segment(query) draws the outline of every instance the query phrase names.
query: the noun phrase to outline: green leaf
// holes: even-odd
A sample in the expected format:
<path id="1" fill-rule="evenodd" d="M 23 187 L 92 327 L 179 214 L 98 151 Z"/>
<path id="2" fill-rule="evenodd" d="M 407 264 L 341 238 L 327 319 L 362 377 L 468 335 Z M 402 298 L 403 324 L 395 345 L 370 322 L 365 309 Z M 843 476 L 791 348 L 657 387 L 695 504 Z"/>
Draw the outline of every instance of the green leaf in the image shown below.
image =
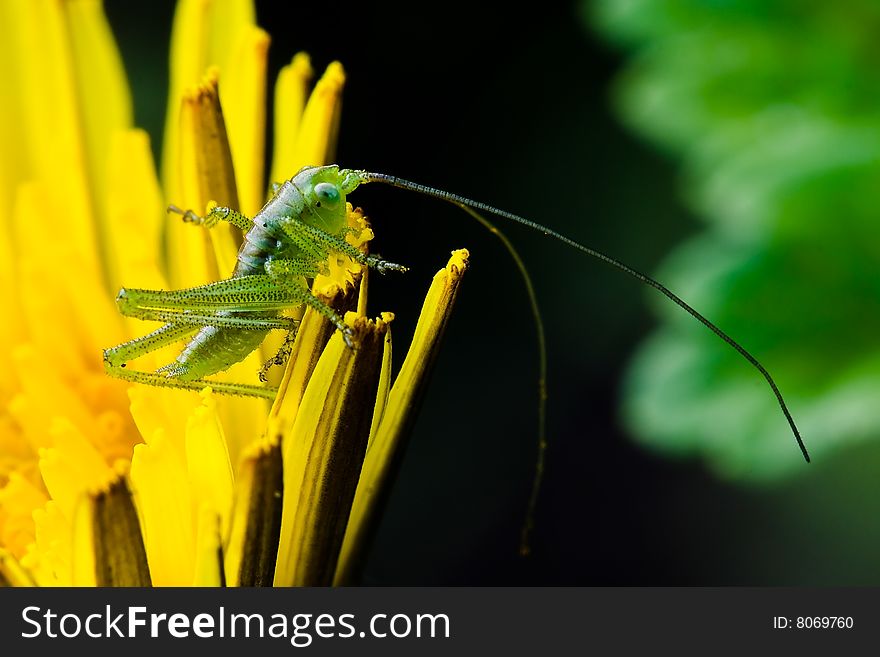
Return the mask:
<path id="1" fill-rule="evenodd" d="M 880 4 L 867 0 L 845 2 L 720 0 L 602 0 L 591 4 L 594 25 L 633 52 L 614 92 L 621 117 L 636 130 L 682 160 L 686 200 L 709 225 L 706 231 L 674 252 L 656 276 L 748 348 L 774 375 L 816 460 L 841 447 L 880 437 L 880 150 L 880 41 Z M 664 324 L 639 350 L 626 380 L 625 418 L 639 440 L 660 451 L 676 455 L 702 455 L 717 472 L 732 478 L 767 479 L 806 470 L 771 393 L 748 363 L 676 308 L 657 304 Z"/>

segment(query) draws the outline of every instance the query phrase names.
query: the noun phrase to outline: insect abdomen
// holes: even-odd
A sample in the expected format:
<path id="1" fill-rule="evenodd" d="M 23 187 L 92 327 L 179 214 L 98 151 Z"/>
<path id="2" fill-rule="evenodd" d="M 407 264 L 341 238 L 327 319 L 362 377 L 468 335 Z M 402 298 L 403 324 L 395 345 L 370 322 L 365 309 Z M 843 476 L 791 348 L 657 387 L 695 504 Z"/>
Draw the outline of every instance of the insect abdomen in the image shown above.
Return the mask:
<path id="1" fill-rule="evenodd" d="M 269 331 L 207 326 L 201 328 L 189 342 L 175 361 L 159 370 L 168 376 L 186 380 L 200 379 L 225 370 L 246 357 L 258 347 Z"/>
<path id="2" fill-rule="evenodd" d="M 256 216 L 254 225 L 245 235 L 237 257 L 237 263 L 231 277 L 238 277 L 265 273 L 264 267 L 267 257 L 278 251 L 278 239 L 269 234 L 264 226 L 255 222 L 260 219 L 260 215 Z"/>
<path id="3" fill-rule="evenodd" d="M 253 225 L 245 235 L 243 243 L 239 251 L 233 277 L 260 274 L 264 273 L 264 267 L 267 257 L 278 254 L 284 237 L 278 230 L 278 219 L 302 215 L 306 210 L 307 204 L 300 190 L 288 180 L 278 190 L 275 196 L 268 201 L 253 220 Z"/>

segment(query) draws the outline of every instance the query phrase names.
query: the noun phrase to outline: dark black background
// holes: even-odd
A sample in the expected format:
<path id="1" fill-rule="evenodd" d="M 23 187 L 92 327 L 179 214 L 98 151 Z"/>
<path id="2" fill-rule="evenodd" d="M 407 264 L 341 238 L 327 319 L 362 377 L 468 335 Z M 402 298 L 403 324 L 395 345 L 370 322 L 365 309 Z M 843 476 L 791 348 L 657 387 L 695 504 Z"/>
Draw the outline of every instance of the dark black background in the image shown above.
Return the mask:
<path id="1" fill-rule="evenodd" d="M 535 463 L 537 351 L 524 288 L 505 251 L 471 219 L 448 205 L 400 191 L 369 187 L 350 198 L 366 209 L 377 230 L 376 250 L 413 268 L 405 277 L 389 276 L 371 286 L 371 312 L 395 311 L 395 345 L 406 345 L 431 274 L 444 264 L 451 248 L 468 247 L 473 257 L 435 374 L 366 572 L 367 584 L 781 584 L 775 573 L 750 570 L 731 537 L 730 516 L 749 515 L 760 526 L 774 521 L 758 493 L 744 492 L 715 481 L 696 464 L 671 463 L 641 450 L 624 433 L 617 418 L 619 384 L 628 356 L 653 322 L 645 300 L 652 294 L 625 276 L 517 225 L 508 230 L 534 276 L 550 343 L 549 420 L 550 449 L 531 558 L 517 556 L 518 538 Z M 258 23 L 271 34 L 270 82 L 297 50 L 308 51 L 317 70 L 337 58 L 348 72 L 338 154 L 340 165 L 389 173 L 468 196 L 525 215 L 649 272 L 684 234 L 698 227 L 677 199 L 675 166 L 625 132 L 613 117 L 608 90 L 622 59 L 593 36 L 578 4 L 563 2 L 529 5 L 452 1 L 431 4 L 387 2 L 353 4 L 258 2 Z M 138 124 L 149 129 L 158 148 L 164 117 L 168 43 L 173 3 L 106 2 L 132 83 Z"/>

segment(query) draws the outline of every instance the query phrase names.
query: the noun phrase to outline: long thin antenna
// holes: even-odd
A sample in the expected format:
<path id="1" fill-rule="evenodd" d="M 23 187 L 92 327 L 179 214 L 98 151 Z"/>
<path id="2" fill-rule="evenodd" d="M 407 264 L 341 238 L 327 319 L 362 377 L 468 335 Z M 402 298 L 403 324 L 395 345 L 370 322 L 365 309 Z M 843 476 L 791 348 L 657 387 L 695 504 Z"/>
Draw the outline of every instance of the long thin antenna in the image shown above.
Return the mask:
<path id="1" fill-rule="evenodd" d="M 761 363 L 736 341 L 666 287 L 654 279 L 605 254 L 581 244 L 549 228 L 520 216 L 471 199 L 402 179 L 392 175 L 362 171 L 356 172 L 364 183 L 378 182 L 436 198 L 459 206 L 463 205 L 499 216 L 523 225 L 560 241 L 590 256 L 606 263 L 626 273 L 647 285 L 657 290 L 709 329 L 734 349 L 756 369 L 762 374 L 773 392 L 807 463 L 810 463 L 810 456 L 779 389 L 771 375 Z"/>
<path id="2" fill-rule="evenodd" d="M 545 470 L 547 450 L 549 444 L 546 427 L 548 363 L 545 331 L 535 289 L 527 268 L 515 247 L 506 236 L 495 225 L 474 209 L 464 204 L 459 204 L 460 208 L 479 222 L 501 241 L 513 260 L 525 286 L 536 331 L 536 339 L 538 355 L 538 447 L 532 486 L 527 505 L 525 519 L 521 530 L 520 555 L 527 556 L 531 551 L 531 537 L 534 529 L 536 512 Z"/>

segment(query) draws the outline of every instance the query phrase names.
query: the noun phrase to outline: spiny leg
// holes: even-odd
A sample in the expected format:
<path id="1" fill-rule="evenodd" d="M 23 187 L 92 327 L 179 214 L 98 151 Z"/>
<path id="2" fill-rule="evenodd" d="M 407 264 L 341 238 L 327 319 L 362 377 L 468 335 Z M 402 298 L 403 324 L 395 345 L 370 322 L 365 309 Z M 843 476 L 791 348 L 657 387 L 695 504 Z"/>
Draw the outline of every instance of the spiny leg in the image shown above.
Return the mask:
<path id="1" fill-rule="evenodd" d="M 127 308 L 124 315 L 138 319 L 150 321 L 159 321 L 196 327 L 211 326 L 222 328 L 233 328 L 262 331 L 279 329 L 288 331 L 298 326 L 298 321 L 291 318 L 282 317 L 278 318 L 268 317 L 245 317 L 226 314 L 194 313 L 186 311 Z"/>
<path id="2" fill-rule="evenodd" d="M 299 304 L 299 298 L 291 295 L 285 288 L 279 287 L 269 275 L 259 274 L 228 279 L 195 287 L 178 290 L 155 290 L 128 288 L 121 289 L 116 300 L 119 311 L 125 315 L 131 315 L 142 310 L 158 310 L 197 311 L 206 313 L 221 312 L 264 312 L 282 310 Z"/>
<path id="3" fill-rule="evenodd" d="M 206 387 L 210 387 L 213 391 L 223 394 L 263 398 L 273 400 L 277 393 L 277 388 L 227 382 L 203 379 L 183 380 L 165 376 L 161 374 L 129 370 L 120 370 L 107 370 L 107 373 L 117 378 L 131 382 L 161 387 L 169 387 L 187 390 L 200 391 Z"/>
<path id="4" fill-rule="evenodd" d="M 268 382 L 268 374 L 272 367 L 277 366 L 283 367 L 288 361 L 291 355 L 296 333 L 295 331 L 289 331 L 286 335 L 282 344 L 274 356 L 264 363 L 259 372 L 259 380 L 265 383 Z"/>
<path id="5" fill-rule="evenodd" d="M 186 381 L 167 377 L 160 374 L 127 369 L 127 362 L 152 352 L 192 333 L 197 327 L 184 324 L 166 324 L 145 336 L 137 338 L 105 350 L 103 355 L 105 371 L 110 376 L 131 382 L 164 387 L 172 387 L 197 391 L 209 386 L 218 393 L 274 399 L 277 389 L 268 387 L 224 382 L 201 379 Z"/>
<path id="6" fill-rule="evenodd" d="M 314 271 L 314 264 L 305 260 L 287 259 L 275 259 L 266 262 L 267 274 L 238 277 L 183 290 L 167 291 L 136 289 L 122 289 L 117 297 L 117 305 L 122 315 L 133 316 L 153 311 L 191 311 L 196 310 L 208 313 L 229 312 L 264 312 L 304 305 L 312 307 L 333 323 L 345 335 L 346 343 L 350 344 L 351 330 L 334 310 L 310 292 L 302 277 L 304 272 Z M 266 318 L 258 318 L 255 323 L 263 322 Z M 290 328 L 286 326 L 270 328 Z"/>
<path id="7" fill-rule="evenodd" d="M 244 231 L 249 230 L 253 225 L 251 219 L 235 210 L 227 207 L 214 206 L 205 217 L 198 216 L 193 210 L 183 210 L 173 205 L 169 205 L 167 209 L 168 213 L 173 213 L 180 214 L 185 222 L 191 223 L 204 226 L 209 229 L 216 225 L 219 221 L 225 221 Z"/>
<path id="8" fill-rule="evenodd" d="M 281 228 L 291 245 L 295 247 L 302 255 L 302 260 L 317 262 L 321 262 L 326 260 L 331 250 L 326 244 L 321 241 L 312 239 L 310 232 L 311 229 L 300 221 L 294 220 L 284 223 Z"/>
<path id="9" fill-rule="evenodd" d="M 129 381 L 153 385 L 197 390 L 208 385 L 223 393 L 271 398 L 275 391 L 263 387 L 234 384 L 200 378 L 189 381 L 160 372 L 140 372 L 125 368 L 128 360 L 135 359 L 192 333 L 200 327 L 218 325 L 227 328 L 260 330 L 264 331 L 277 328 L 290 330 L 294 320 L 289 318 L 265 316 L 267 308 L 281 309 L 300 304 L 295 299 L 277 289 L 267 276 L 261 276 L 257 281 L 236 279 L 230 283 L 225 281 L 193 289 L 173 292 L 144 290 L 122 291 L 118 301 L 123 314 L 148 319 L 165 320 L 169 323 L 148 335 L 105 351 L 105 369 L 110 375 Z M 255 317 L 240 317 L 229 315 L 229 308 L 254 311 Z M 190 309 L 199 305 L 201 313 Z M 268 287 L 274 294 L 265 294 Z M 257 307 L 247 307 L 255 302 Z"/>
<path id="10" fill-rule="evenodd" d="M 207 385 L 222 393 L 273 398 L 276 391 L 270 388 L 197 379 L 186 381 L 157 372 L 140 372 L 124 368 L 128 360 L 144 355 L 191 333 L 198 327 L 219 324 L 253 329 L 290 328 L 290 320 L 286 318 L 256 317 L 235 317 L 225 314 L 233 312 L 264 313 L 300 305 L 308 305 L 330 320 L 343 334 L 346 344 L 352 348 L 351 330 L 334 310 L 312 294 L 306 286 L 303 276 L 315 274 L 315 263 L 304 260 L 281 260 L 267 262 L 267 268 L 272 274 L 239 277 L 183 290 L 171 291 L 132 289 L 122 289 L 116 301 L 123 315 L 172 321 L 149 335 L 105 351 L 105 368 L 110 375 L 129 381 L 159 386 L 198 390 Z M 284 361 L 289 354 L 292 331 L 273 361 Z M 263 380 L 268 366 L 260 373 Z"/>
<path id="11" fill-rule="evenodd" d="M 339 237 L 299 221 L 293 221 L 282 224 L 282 230 L 288 238 L 301 248 L 305 245 L 306 253 L 316 252 L 321 258 L 325 258 L 330 251 L 341 253 L 350 257 L 360 264 L 376 269 L 380 274 L 389 271 L 407 271 L 407 267 L 384 260 L 380 256 L 364 254 L 356 247 L 348 243 L 343 237 Z M 319 253 L 317 248 L 319 244 L 321 248 Z"/>
<path id="12" fill-rule="evenodd" d="M 295 259 L 273 259 L 266 262 L 265 267 L 268 275 L 275 285 L 282 289 L 300 304 L 311 307 L 333 323 L 342 333 L 347 346 L 352 348 L 353 344 L 351 340 L 352 330 L 334 310 L 311 292 L 302 280 L 302 273 L 303 269 L 313 265 L 307 260 Z"/>
<path id="13" fill-rule="evenodd" d="M 126 367 L 127 362 L 157 350 L 196 331 L 196 326 L 169 323 L 140 338 L 136 338 L 105 350 L 103 354 L 105 369 L 109 374 L 123 378 L 118 373 Z"/>

